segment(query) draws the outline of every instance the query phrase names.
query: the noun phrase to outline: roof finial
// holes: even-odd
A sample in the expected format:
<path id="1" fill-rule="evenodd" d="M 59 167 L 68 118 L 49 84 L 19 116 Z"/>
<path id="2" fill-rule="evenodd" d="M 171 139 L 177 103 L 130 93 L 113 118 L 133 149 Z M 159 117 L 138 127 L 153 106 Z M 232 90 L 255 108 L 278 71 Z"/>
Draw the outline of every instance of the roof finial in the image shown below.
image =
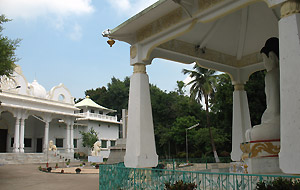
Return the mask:
<path id="1" fill-rule="evenodd" d="M 90 99 L 90 96 L 88 95 L 85 96 L 87 97 L 85 98 Z"/>

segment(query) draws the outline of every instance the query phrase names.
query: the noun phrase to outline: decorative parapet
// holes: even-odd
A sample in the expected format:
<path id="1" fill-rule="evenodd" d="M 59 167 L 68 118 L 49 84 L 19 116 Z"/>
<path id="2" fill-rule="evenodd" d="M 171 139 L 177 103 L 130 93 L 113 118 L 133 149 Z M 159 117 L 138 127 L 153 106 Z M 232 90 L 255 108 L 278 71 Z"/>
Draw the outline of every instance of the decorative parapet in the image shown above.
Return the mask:
<path id="1" fill-rule="evenodd" d="M 300 4 L 299 0 L 290 0 L 282 4 L 281 9 L 281 18 L 289 16 L 293 14 L 300 13 Z"/>
<path id="2" fill-rule="evenodd" d="M 116 122 L 117 120 L 117 116 L 110 116 L 101 114 L 93 113 L 78 113 L 78 115 L 83 116 L 89 118 L 99 119 L 108 121 L 112 121 Z"/>
<path id="3" fill-rule="evenodd" d="M 224 0 L 198 0 L 198 3 L 199 11 L 202 11 L 212 7 L 216 5 L 221 2 L 226 1 Z"/>
<path id="4" fill-rule="evenodd" d="M 185 15 L 182 9 L 180 8 L 177 9 L 161 17 L 149 24 L 143 27 L 137 31 L 137 41 L 139 42 L 160 32 L 168 28 L 177 24 L 186 18 L 184 15 Z"/>

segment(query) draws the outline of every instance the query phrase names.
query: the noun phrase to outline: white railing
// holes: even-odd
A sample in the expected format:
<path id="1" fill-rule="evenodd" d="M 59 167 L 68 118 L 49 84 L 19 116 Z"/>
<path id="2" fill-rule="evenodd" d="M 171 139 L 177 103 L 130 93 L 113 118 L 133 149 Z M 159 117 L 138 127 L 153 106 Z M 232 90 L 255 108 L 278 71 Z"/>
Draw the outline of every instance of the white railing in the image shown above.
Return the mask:
<path id="1" fill-rule="evenodd" d="M 91 118 L 95 118 L 105 120 L 113 121 L 117 121 L 117 116 L 111 116 L 100 114 L 95 113 L 91 113 L 85 112 L 87 113 L 78 113 L 79 115 Z"/>

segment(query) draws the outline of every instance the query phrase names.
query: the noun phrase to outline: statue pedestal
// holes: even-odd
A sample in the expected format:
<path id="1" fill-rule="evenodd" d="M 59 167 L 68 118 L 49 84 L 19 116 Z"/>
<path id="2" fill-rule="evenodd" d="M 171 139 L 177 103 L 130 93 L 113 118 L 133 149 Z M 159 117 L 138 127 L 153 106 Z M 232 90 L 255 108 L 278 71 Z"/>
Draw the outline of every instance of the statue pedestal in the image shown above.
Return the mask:
<path id="1" fill-rule="evenodd" d="M 103 156 L 88 156 L 88 162 L 92 162 L 99 163 L 103 162 Z"/>
<path id="2" fill-rule="evenodd" d="M 268 140 L 252 141 L 244 143 L 241 144 L 241 148 L 243 152 L 243 154 L 242 158 L 247 165 L 248 167 L 248 173 L 252 174 L 273 173 L 282 173 L 279 167 L 279 161 L 278 154 L 280 150 L 280 141 L 281 140 L 278 139 L 274 140 Z"/>
<path id="3" fill-rule="evenodd" d="M 245 161 L 248 166 L 248 173 L 253 174 L 258 174 L 275 173 L 282 173 L 282 172 L 279 167 L 279 158 L 277 157 L 263 157 L 261 158 L 250 158 Z"/>
<path id="4" fill-rule="evenodd" d="M 110 153 L 107 161 L 106 164 L 114 164 L 122 162 L 124 162 L 124 158 L 126 151 L 126 139 L 122 138 L 124 139 L 118 139 L 116 143 L 116 146 L 108 148 L 110 149 Z"/>

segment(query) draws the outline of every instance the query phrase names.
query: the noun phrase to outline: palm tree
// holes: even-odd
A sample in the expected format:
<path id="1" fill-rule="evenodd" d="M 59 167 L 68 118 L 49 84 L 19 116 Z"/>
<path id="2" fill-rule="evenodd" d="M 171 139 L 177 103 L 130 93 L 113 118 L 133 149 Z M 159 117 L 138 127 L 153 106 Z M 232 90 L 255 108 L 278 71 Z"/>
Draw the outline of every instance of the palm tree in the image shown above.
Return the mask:
<path id="1" fill-rule="evenodd" d="M 216 71 L 203 68 L 199 67 L 196 63 L 192 70 L 183 69 L 182 72 L 185 74 L 189 74 L 192 80 L 186 85 L 191 85 L 190 89 L 191 97 L 193 98 L 200 104 L 202 100 L 202 97 L 204 97 L 205 104 L 206 108 L 206 114 L 207 126 L 209 129 L 210 136 L 212 148 L 214 155 L 216 163 L 220 162 L 216 149 L 215 144 L 213 137 L 213 135 L 211 129 L 209 115 L 209 98 L 212 94 L 216 85 Z"/>

